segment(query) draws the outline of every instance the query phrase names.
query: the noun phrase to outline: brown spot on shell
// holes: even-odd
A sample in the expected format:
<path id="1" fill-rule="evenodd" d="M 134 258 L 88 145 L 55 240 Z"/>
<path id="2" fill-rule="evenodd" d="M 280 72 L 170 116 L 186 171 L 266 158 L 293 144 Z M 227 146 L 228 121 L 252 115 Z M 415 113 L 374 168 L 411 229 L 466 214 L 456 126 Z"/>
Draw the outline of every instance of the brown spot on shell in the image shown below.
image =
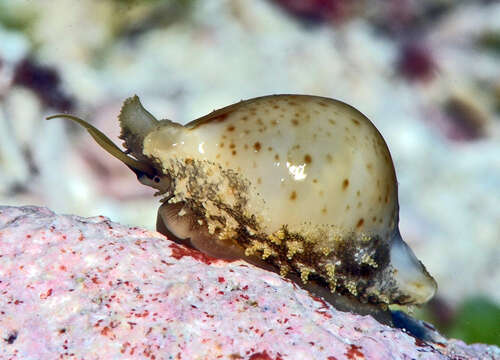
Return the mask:
<path id="1" fill-rule="evenodd" d="M 231 132 L 235 130 L 235 126 L 233 125 L 231 125 L 227 127 L 227 131 L 230 131 Z"/>
<path id="2" fill-rule="evenodd" d="M 310 164 L 312 161 L 312 159 L 310 155 L 308 154 L 307 153 L 304 157 L 304 160 L 306 164 Z"/>
<path id="3" fill-rule="evenodd" d="M 333 158 L 331 154 L 327 154 L 326 157 L 327 162 L 331 163 L 333 162 Z"/>
<path id="4" fill-rule="evenodd" d="M 292 191 L 292 193 L 290 195 L 290 200 L 292 200 L 292 201 L 296 199 L 297 198 L 297 194 L 296 191 Z"/>
<path id="5" fill-rule="evenodd" d="M 364 219 L 362 218 L 360 218 L 356 226 L 357 228 L 361 228 L 359 227 L 363 226 L 364 222 Z"/>
<path id="6" fill-rule="evenodd" d="M 229 146 L 230 149 L 233 149 L 237 146 L 233 143 L 231 143 Z"/>
<path id="7" fill-rule="evenodd" d="M 279 161 L 280 157 L 279 158 L 279 154 L 275 154 L 274 159 L 277 161 Z"/>
<path id="8" fill-rule="evenodd" d="M 342 184 L 342 189 L 345 190 L 346 190 L 349 185 L 349 181 L 348 179 L 344 179 L 344 180 Z"/>
<path id="9" fill-rule="evenodd" d="M 298 126 L 299 125 L 299 121 L 296 119 L 292 119 L 292 123 L 294 126 Z"/>
<path id="10" fill-rule="evenodd" d="M 237 151 L 236 153 L 236 150 L 233 150 L 232 153 L 233 156 L 236 155 Z"/>
<path id="11" fill-rule="evenodd" d="M 261 150 L 261 146 L 260 142 L 255 142 L 253 146 L 255 150 L 255 151 L 259 151 Z"/>
<path id="12" fill-rule="evenodd" d="M 351 118 L 352 122 L 357 126 L 361 125 L 360 124 L 360 123 L 357 119 L 353 118 Z"/>

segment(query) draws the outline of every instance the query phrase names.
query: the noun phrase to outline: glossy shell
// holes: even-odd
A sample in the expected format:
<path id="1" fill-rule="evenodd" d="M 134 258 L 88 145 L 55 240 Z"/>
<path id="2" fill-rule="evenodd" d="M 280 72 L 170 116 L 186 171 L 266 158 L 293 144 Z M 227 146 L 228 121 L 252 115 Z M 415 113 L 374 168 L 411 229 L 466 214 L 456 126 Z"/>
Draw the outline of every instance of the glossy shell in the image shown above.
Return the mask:
<path id="1" fill-rule="evenodd" d="M 339 231 L 371 232 L 386 237 L 392 232 L 397 221 L 397 193 L 395 172 L 387 146 L 377 130 L 370 121 L 355 109 L 341 102 L 323 98 L 307 96 L 271 96 L 243 102 L 202 118 L 181 128 L 172 127 L 167 123 L 145 137 L 143 154 L 160 160 L 166 173 L 174 168 L 176 161 L 190 159 L 207 168 L 203 173 L 218 172 L 218 168 L 236 171 L 240 185 L 227 183 L 225 188 L 217 184 L 217 192 L 222 202 L 234 204 L 238 196 L 243 196 L 248 216 L 255 215 L 261 231 L 273 234 L 286 224 L 290 231 L 296 231 L 305 225 L 310 228 L 325 225 L 330 229 L 332 224 Z M 216 182 L 202 176 L 201 188 Z"/>
<path id="2" fill-rule="evenodd" d="M 426 302 L 435 292 L 435 282 L 401 239 L 398 228 L 398 203 L 395 171 L 387 145 L 373 124 L 357 110 L 343 102 L 321 97 L 293 95 L 277 95 L 251 99 L 223 108 L 183 126 L 167 120 L 161 121 L 133 139 L 143 139 L 142 146 L 129 143 L 131 131 L 127 130 L 129 113 L 137 114 L 138 99 L 134 97 L 125 104 L 121 116 L 126 144 L 138 158 L 145 157 L 169 180 L 169 189 L 163 189 L 171 204 L 182 204 L 178 215 L 191 214 L 199 224 L 206 225 L 211 238 L 198 247 L 209 254 L 213 248 L 216 256 L 226 247 L 230 256 L 259 258 L 278 268 L 281 274 L 297 273 L 305 283 L 312 278 L 335 291 L 352 294 L 363 301 L 404 304 Z"/>

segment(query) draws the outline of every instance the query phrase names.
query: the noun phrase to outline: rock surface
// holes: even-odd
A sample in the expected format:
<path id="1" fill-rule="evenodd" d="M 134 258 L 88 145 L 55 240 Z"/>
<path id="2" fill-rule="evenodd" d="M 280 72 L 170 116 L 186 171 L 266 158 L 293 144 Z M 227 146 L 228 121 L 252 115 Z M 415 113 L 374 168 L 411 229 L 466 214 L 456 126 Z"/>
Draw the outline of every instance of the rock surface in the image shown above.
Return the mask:
<path id="1" fill-rule="evenodd" d="M 500 348 L 479 344 L 467 345 L 458 340 L 445 340 L 441 343 L 424 343 L 399 330 L 382 325 L 370 317 L 340 312 L 275 274 L 254 267 L 240 261 L 228 262 L 214 259 L 176 244 L 157 233 L 139 228 L 131 228 L 114 223 L 105 217 L 83 218 L 75 216 L 60 216 L 45 208 L 33 207 L 0 207 L 0 359 L 52 359 L 56 358 L 101 359 L 125 358 L 176 359 L 422 359 L 500 359 Z"/>

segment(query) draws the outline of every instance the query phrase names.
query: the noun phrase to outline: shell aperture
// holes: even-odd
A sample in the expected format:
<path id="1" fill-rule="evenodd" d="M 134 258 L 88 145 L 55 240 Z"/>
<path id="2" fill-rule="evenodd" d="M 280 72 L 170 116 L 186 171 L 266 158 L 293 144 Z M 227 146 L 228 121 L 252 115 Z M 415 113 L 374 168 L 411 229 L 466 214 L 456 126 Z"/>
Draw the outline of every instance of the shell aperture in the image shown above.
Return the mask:
<path id="1" fill-rule="evenodd" d="M 435 294 L 436 283 L 401 238 L 398 227 L 398 203 L 396 174 L 387 145 L 374 125 L 361 113 L 345 103 L 327 98 L 302 95 L 273 95 L 243 101 L 215 111 L 184 126 L 168 120 L 156 121 L 142 106 L 137 97 L 126 99 L 120 115 L 123 139 L 128 150 L 135 159 L 154 169 L 156 181 L 150 175 L 138 179 L 144 184 L 157 188 L 164 199 L 159 211 L 158 229 L 208 254 L 225 258 L 241 258 L 274 270 L 285 276 L 292 274 L 305 284 L 311 281 L 330 291 L 355 297 L 361 302 L 380 304 L 422 304 Z"/>

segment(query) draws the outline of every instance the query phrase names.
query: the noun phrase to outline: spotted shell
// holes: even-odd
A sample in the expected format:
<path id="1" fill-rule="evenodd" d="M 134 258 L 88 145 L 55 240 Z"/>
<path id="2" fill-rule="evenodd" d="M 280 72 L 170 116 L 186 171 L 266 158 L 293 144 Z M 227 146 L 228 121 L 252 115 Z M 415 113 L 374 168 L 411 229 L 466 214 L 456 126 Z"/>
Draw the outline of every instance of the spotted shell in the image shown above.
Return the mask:
<path id="1" fill-rule="evenodd" d="M 402 239 L 398 227 L 398 200 L 396 176 L 390 153 L 384 139 L 369 119 L 354 108 L 340 101 L 322 97 L 298 95 L 273 95 L 246 100 L 215 111 L 183 126 L 168 120 L 158 121 L 142 107 L 137 97 L 126 99 L 120 115 L 122 135 L 129 153 L 134 157 L 127 164 L 144 184 L 155 187 L 163 197 L 163 204 L 159 211 L 158 228 L 211 255 L 226 258 L 243 258 L 272 268 L 285 276 L 293 274 L 304 283 L 311 281 L 331 291 L 355 297 L 362 302 L 393 304 L 421 304 L 430 299 L 436 291 L 436 283 Z"/>

